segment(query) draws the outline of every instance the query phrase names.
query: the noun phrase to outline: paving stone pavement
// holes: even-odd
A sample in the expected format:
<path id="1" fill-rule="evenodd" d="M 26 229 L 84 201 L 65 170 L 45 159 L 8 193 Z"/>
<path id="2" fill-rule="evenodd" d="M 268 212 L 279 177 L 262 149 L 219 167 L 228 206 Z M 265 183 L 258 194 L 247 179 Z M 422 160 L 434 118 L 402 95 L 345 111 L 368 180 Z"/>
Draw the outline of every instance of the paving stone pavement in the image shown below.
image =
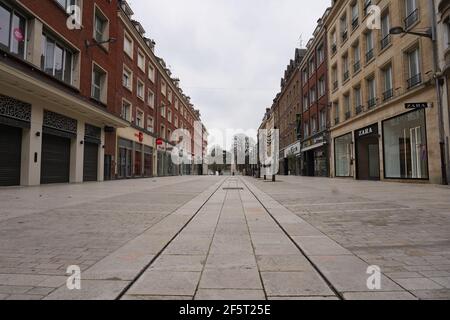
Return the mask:
<path id="1" fill-rule="evenodd" d="M 76 185 L 58 185 L 27 188 L 0 188 L 0 299 L 41 299 L 47 297 L 67 282 L 66 270 L 69 265 L 79 265 L 83 273 L 97 263 L 142 234 L 151 227 L 160 223 L 178 209 L 184 206 L 223 178 L 214 177 L 167 177 L 169 178 L 117 181 Z M 113 282 L 105 286 L 104 291 L 120 292 L 121 287 Z M 83 283 L 88 286 L 95 283 Z M 109 298 L 111 294 L 103 297 Z"/>
<path id="2" fill-rule="evenodd" d="M 276 183 L 250 178 L 243 178 L 246 182 L 254 185 L 270 198 L 316 228 L 328 238 L 369 265 L 378 265 L 387 277 L 418 299 L 450 299 L 450 188 L 441 186 L 417 184 L 407 184 L 383 182 L 369 182 L 337 179 L 279 176 Z M 326 248 L 333 250 L 331 246 L 323 246 L 319 244 L 327 240 L 319 238 L 302 241 L 301 245 L 307 254 L 312 254 L 310 244 L 318 245 L 315 249 L 321 254 L 329 254 Z M 346 293 L 344 298 L 355 299 L 380 298 L 380 293 Z M 390 293 L 387 297 L 402 298 L 405 294 Z M 318 257 L 313 258 L 317 263 L 324 262 L 324 258 Z"/>

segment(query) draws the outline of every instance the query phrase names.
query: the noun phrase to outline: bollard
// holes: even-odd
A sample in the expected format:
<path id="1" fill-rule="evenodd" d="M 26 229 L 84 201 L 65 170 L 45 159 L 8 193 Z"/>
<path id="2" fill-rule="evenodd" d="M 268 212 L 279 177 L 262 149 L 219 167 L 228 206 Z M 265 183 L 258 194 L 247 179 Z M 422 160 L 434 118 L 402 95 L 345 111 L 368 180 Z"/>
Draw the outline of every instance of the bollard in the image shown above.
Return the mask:
<path id="1" fill-rule="evenodd" d="M 267 176 L 265 174 L 264 176 L 264 180 L 267 180 Z"/>
<path id="2" fill-rule="evenodd" d="M 272 177 L 272 182 L 276 182 L 276 177 L 274 174 Z"/>

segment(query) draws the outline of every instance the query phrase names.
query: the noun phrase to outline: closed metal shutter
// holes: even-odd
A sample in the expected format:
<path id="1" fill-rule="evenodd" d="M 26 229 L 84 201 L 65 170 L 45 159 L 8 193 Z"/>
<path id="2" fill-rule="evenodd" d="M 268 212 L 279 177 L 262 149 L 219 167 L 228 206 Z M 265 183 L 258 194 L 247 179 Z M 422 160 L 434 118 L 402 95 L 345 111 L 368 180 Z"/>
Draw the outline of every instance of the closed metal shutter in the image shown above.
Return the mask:
<path id="1" fill-rule="evenodd" d="M 3 125 L 0 125 L 0 186 L 11 186 L 20 185 L 21 154 L 22 134 L 22 129 Z"/>
<path id="2" fill-rule="evenodd" d="M 43 134 L 42 145 L 41 175 L 41 184 L 62 183 L 68 183 L 70 174 L 70 149 L 71 139 L 49 134 Z"/>
<path id="3" fill-rule="evenodd" d="M 99 148 L 98 144 L 87 142 L 85 142 L 84 147 L 84 164 L 83 179 L 85 182 L 92 181 L 97 181 L 98 179 L 98 148 Z"/>

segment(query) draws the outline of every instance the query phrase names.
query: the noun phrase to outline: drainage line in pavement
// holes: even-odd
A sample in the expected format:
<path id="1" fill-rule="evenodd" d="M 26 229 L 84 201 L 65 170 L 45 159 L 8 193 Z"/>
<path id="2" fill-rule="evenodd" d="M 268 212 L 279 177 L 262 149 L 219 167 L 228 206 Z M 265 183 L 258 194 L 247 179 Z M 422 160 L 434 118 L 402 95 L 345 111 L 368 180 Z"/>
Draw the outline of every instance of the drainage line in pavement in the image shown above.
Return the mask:
<path id="1" fill-rule="evenodd" d="M 317 266 L 307 255 L 304 251 L 294 240 L 278 221 L 275 218 L 270 212 L 268 209 L 256 195 L 249 187 L 247 183 L 242 179 L 242 182 L 253 195 L 262 206 L 269 215 L 285 234 L 290 240 L 299 250 L 303 255 L 310 263 L 315 270 L 316 270 L 321 277 L 340 300 L 345 300 L 343 296 L 332 284 L 328 279 Z"/>
<path id="2" fill-rule="evenodd" d="M 219 185 L 211 194 L 194 214 L 183 226 L 176 234 L 175 236 L 171 238 L 165 246 L 155 256 L 137 275 L 120 293 L 115 300 L 120 300 L 142 276 L 151 266 L 161 255 L 167 248 L 180 234 L 192 221 L 204 207 L 209 201 L 219 190 L 225 183 L 226 179 L 219 184 Z"/>

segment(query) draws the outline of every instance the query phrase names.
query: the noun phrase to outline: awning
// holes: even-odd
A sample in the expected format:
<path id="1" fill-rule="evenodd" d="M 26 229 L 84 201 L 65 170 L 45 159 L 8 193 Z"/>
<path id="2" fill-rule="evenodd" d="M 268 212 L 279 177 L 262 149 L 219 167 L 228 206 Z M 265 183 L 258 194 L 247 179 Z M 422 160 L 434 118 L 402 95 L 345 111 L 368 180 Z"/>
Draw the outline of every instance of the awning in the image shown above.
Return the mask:
<path id="1" fill-rule="evenodd" d="M 315 149 L 322 147 L 325 145 L 325 142 L 323 142 L 313 145 L 310 146 L 302 149 L 302 152 L 304 152 Z"/>

